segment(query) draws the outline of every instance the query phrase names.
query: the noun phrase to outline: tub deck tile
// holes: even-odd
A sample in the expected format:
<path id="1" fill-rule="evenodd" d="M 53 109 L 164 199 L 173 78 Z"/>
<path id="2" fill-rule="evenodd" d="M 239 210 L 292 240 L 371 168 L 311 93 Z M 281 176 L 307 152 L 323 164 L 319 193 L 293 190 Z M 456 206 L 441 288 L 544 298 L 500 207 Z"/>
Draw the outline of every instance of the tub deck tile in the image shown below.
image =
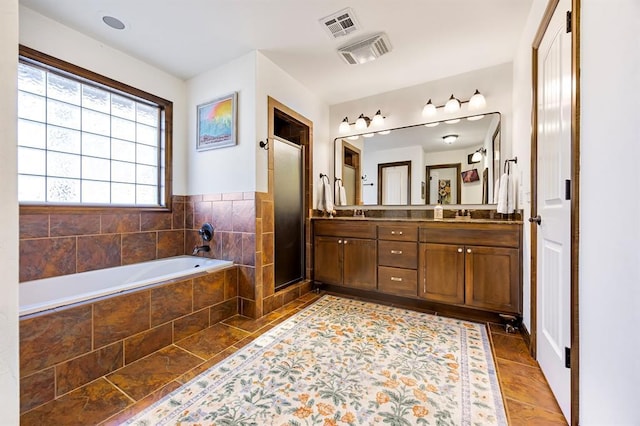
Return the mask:
<path id="1" fill-rule="evenodd" d="M 228 347 L 248 336 L 251 333 L 220 323 L 218 323 L 199 333 L 193 335 L 176 343 L 176 345 L 206 360 L 221 352 Z"/>

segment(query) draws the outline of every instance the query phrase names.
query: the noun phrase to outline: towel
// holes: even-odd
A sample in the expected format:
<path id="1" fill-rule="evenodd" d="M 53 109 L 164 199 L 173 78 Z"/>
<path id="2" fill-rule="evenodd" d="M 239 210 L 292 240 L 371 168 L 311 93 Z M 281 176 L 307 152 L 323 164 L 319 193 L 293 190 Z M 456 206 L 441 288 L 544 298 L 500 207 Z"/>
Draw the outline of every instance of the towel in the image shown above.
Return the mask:
<path id="1" fill-rule="evenodd" d="M 497 189 L 498 195 L 496 202 L 497 202 L 497 212 L 504 214 L 510 214 L 514 212 L 515 208 L 515 183 L 513 177 L 508 174 L 509 173 L 505 173 L 500 177 L 499 185 Z"/>
<path id="2" fill-rule="evenodd" d="M 342 206 L 343 206 L 347 205 L 346 192 L 345 188 L 342 184 L 341 180 L 337 180 L 336 197 L 337 205 Z"/>
<path id="3" fill-rule="evenodd" d="M 322 182 L 321 195 L 319 208 L 327 213 L 332 214 L 334 209 L 334 205 L 332 199 L 332 190 L 331 186 L 328 181 L 328 179 L 323 179 Z"/>

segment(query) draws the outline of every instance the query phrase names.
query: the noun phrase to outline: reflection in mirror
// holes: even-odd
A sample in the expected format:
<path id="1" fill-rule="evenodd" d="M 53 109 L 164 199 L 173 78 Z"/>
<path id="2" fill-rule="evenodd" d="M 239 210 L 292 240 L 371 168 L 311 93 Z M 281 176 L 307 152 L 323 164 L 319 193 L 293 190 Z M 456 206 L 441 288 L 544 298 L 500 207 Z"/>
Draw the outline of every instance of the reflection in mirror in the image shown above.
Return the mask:
<path id="1" fill-rule="evenodd" d="M 499 174 L 500 130 L 500 112 L 485 115 L 392 129 L 388 134 L 370 133 L 366 137 L 360 136 L 340 137 L 335 139 L 335 176 L 341 178 L 347 194 L 347 204 L 382 205 L 435 205 L 439 202 L 437 185 L 443 185 L 450 190 L 447 200 L 439 199 L 445 204 L 493 204 L 493 183 Z"/>

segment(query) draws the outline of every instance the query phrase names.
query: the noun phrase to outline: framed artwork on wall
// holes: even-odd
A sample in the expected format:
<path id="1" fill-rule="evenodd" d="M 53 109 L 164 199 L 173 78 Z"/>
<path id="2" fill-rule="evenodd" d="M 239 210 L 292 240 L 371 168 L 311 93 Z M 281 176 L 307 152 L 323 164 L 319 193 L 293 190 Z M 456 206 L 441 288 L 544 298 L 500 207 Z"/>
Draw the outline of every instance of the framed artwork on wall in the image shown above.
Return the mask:
<path id="1" fill-rule="evenodd" d="M 197 107 L 197 134 L 196 149 L 200 151 L 237 145 L 237 91 L 230 94 L 199 105 Z"/>

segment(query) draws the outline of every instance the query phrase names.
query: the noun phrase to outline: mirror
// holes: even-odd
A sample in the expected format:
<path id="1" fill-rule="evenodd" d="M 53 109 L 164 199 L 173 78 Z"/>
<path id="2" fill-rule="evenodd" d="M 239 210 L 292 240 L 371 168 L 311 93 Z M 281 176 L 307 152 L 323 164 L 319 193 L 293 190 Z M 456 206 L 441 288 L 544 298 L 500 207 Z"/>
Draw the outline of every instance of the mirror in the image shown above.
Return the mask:
<path id="1" fill-rule="evenodd" d="M 334 143 L 335 175 L 344 187 L 345 201 L 338 205 L 410 205 L 459 204 L 492 204 L 494 183 L 500 171 L 500 112 L 490 114 L 410 126 L 370 134 L 335 138 Z M 458 137 L 445 138 L 454 135 Z"/>

